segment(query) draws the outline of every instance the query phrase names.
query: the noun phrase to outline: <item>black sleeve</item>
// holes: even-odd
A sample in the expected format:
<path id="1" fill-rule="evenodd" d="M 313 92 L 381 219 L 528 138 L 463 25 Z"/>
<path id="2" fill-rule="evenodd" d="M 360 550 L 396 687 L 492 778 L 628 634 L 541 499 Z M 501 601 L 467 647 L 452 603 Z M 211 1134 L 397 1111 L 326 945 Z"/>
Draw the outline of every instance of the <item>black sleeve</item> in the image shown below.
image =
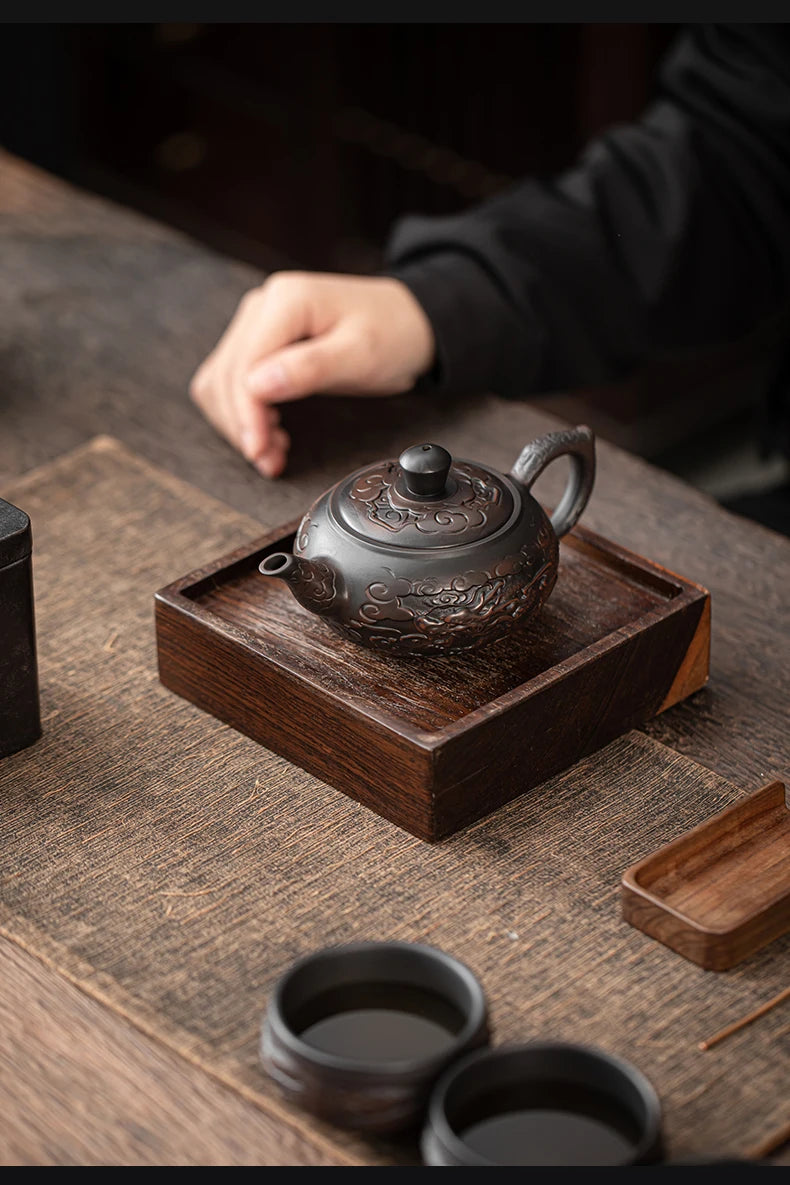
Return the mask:
<path id="1" fill-rule="evenodd" d="M 662 65 L 657 98 L 639 122 L 617 126 L 591 143 L 576 167 L 548 182 L 532 179 L 508 189 L 487 203 L 459 216 L 440 218 L 408 217 L 397 224 L 387 249 L 387 273 L 403 280 L 424 307 L 435 330 L 438 349 L 437 383 L 453 391 L 490 391 L 513 396 L 617 380 L 652 356 L 736 340 L 782 308 L 790 296 L 790 25 L 691 25 L 681 34 Z"/>

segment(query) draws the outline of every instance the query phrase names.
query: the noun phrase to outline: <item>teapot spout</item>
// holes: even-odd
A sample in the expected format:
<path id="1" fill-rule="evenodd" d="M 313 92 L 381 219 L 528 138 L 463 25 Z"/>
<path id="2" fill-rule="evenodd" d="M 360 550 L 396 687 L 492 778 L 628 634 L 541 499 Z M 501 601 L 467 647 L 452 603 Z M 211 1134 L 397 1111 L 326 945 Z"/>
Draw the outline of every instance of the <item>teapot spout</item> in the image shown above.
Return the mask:
<path id="1" fill-rule="evenodd" d="M 339 593 L 339 579 L 333 568 L 323 560 L 312 560 L 284 552 L 276 552 L 266 556 L 259 565 L 259 572 L 264 575 L 279 578 L 289 584 L 296 599 L 307 609 L 313 612 L 323 614 L 331 614 Z"/>
<path id="2" fill-rule="evenodd" d="M 284 580 L 291 584 L 297 583 L 300 579 L 300 560 L 292 554 L 283 552 L 276 552 L 268 555 L 259 563 L 259 570 L 261 574 L 276 577 Z"/>

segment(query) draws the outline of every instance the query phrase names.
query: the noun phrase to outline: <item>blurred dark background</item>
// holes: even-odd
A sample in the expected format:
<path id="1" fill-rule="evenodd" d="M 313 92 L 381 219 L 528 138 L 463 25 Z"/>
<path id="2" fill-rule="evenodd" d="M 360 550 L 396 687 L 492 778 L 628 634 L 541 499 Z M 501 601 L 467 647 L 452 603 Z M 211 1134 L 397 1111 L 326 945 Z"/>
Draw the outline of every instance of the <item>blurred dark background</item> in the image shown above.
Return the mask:
<path id="1" fill-rule="evenodd" d="M 674 25 L 497 24 L 182 24 L 6 26 L 3 31 L 2 138 L 6 147 L 75 182 L 142 209 L 240 257 L 270 266 L 273 257 L 290 266 L 368 271 L 378 266 L 380 246 L 393 220 L 406 210 L 449 213 L 486 197 L 523 173 L 551 173 L 570 163 L 590 135 L 613 122 L 637 117 L 653 89 L 656 64 L 677 29 Z"/>
<path id="2" fill-rule="evenodd" d="M 366 272 L 378 268 L 385 238 L 396 218 L 406 212 L 445 213 L 464 209 L 526 174 L 549 175 L 570 164 L 589 138 L 611 124 L 637 118 L 656 90 L 658 62 L 681 27 L 670 23 L 457 24 L 258 24 L 209 23 L 4 25 L 0 47 L 0 140 L 4 147 L 73 182 L 172 224 L 213 247 L 265 268 L 291 267 Z M 554 394 L 534 401 L 572 420 L 585 415 L 600 434 L 673 470 L 723 500 L 770 484 L 784 473 L 784 463 L 758 455 L 754 429 L 755 394 L 766 381 L 765 354 L 759 336 L 672 367 L 658 366 L 611 390 Z"/>

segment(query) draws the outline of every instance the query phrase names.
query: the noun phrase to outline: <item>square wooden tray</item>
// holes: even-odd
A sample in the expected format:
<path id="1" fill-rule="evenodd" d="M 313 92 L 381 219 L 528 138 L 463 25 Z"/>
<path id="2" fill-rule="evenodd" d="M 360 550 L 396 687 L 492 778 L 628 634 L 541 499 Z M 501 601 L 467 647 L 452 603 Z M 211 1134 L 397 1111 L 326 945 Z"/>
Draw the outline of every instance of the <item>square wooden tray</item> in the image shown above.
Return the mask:
<path id="1" fill-rule="evenodd" d="M 300 607 L 284 584 L 261 577 L 257 566 L 268 552 L 292 549 L 295 521 L 185 576 L 155 593 L 156 635 L 160 678 L 165 686 L 424 840 L 437 841 L 540 783 L 701 688 L 709 672 L 710 596 L 703 588 L 579 526 L 561 542 L 559 578 L 550 599 L 527 628 L 476 656 L 395 658 L 381 656 L 335 634 L 321 619 Z"/>
<path id="2" fill-rule="evenodd" d="M 688 959 L 709 970 L 723 970 L 735 965 L 790 929 L 790 815 L 785 802 L 785 784 L 775 780 L 748 795 L 629 868 L 623 875 L 621 887 L 622 912 L 625 920 Z"/>

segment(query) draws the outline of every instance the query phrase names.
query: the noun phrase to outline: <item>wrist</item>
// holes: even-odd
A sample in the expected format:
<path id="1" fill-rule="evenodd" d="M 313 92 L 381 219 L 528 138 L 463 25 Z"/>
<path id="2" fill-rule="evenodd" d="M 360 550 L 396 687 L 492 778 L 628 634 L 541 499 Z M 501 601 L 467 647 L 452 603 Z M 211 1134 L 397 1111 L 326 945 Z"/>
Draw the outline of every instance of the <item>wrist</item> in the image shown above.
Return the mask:
<path id="1" fill-rule="evenodd" d="M 437 347 L 433 326 L 423 306 L 408 286 L 398 278 L 387 276 L 380 276 L 379 281 L 387 292 L 391 315 L 390 327 L 405 353 L 402 362 L 415 381 L 429 373 L 436 365 Z"/>

